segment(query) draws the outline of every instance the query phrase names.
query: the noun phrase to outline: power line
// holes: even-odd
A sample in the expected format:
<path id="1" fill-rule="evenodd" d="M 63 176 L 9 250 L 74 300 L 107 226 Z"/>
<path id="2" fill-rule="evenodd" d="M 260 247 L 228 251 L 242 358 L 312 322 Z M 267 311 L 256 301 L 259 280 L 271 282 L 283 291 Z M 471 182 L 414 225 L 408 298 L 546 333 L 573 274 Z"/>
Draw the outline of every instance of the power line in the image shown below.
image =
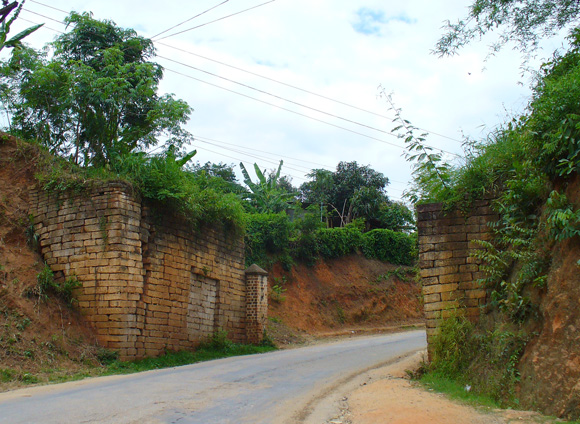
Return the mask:
<path id="1" fill-rule="evenodd" d="M 393 143 L 356 131 L 334 124 L 328 122 L 311 116 L 282 107 L 266 101 L 255 98 L 239 92 L 234 91 L 218 85 L 197 78 L 165 67 L 165 70 L 202 83 L 245 97 L 265 104 L 297 115 L 302 116 L 315 121 L 320 122 L 333 127 L 341 129 L 354 134 L 390 145 L 399 149 L 405 150 L 403 146 Z M 446 153 L 456 156 L 458 155 L 433 146 L 427 146 L 440 151 Z M 397 137 L 395 135 L 388 133 L 390 136 Z"/>
<path id="2" fill-rule="evenodd" d="M 289 87 L 336 103 L 367 113 L 383 118 L 388 119 L 392 121 L 394 118 L 371 111 L 345 102 L 319 94 L 279 80 L 272 78 L 220 61 L 180 48 L 155 40 L 154 43 L 194 56 L 246 73 Z M 416 129 L 427 132 L 430 134 L 461 143 L 461 141 L 454 138 L 436 132 L 421 128 Z"/>
<path id="3" fill-rule="evenodd" d="M 386 131 L 352 120 L 345 118 L 293 101 L 253 87 L 201 69 L 163 56 L 159 56 L 158 57 L 181 65 L 213 76 L 245 87 L 253 90 L 296 105 L 349 122 L 361 126 L 398 138 L 398 136 Z M 360 135 L 402 148 L 401 146 L 378 139 L 332 124 L 299 113 L 249 96 L 200 80 L 199 81 L 231 92 L 240 95 L 247 97 L 278 108 L 328 124 Z M 392 119 L 385 116 L 381 115 L 338 101 L 328 98 L 333 101 L 380 116 L 390 119 Z M 460 155 L 436 147 L 425 144 L 426 146 L 457 157 Z M 63 24 L 65 23 L 35 12 L 29 11 L 29 12 Z M 429 133 L 436 135 L 456 141 L 458 141 L 449 137 L 432 132 Z M 196 56 L 200 56 L 193 53 L 177 48 L 175 49 L 186 52 Z M 187 75 L 168 69 L 166 70 L 185 76 Z M 269 3 L 276 0 L 272 0 L 254 7 L 253 8 Z M 292 86 L 289 86 L 307 92 L 309 91 Z M 32 0 L 34 2 L 45 6 L 50 7 L 39 2 Z M 288 85 L 286 84 L 275 80 L 271 80 L 281 84 Z M 163 43 L 159 43 L 168 47 L 173 47 Z M 312 94 L 325 98 L 327 98 L 323 96 L 313 93 Z M 418 128 L 418 129 L 429 132 L 428 130 Z M 241 70 L 252 74 L 252 72 Z M 242 70 L 239 68 L 233 67 L 233 68 Z M 214 7 L 214 8 L 220 5 L 221 3 Z M 244 11 L 251 10 L 251 8 Z M 266 77 L 262 78 L 271 79 Z M 221 64 L 223 62 L 217 62 Z M 188 77 L 194 79 L 196 78 L 190 77 Z"/>
<path id="4" fill-rule="evenodd" d="M 44 18 L 61 24 L 66 25 L 65 22 L 55 19 L 39 13 L 26 9 L 28 8 L 23 8 L 22 10 L 29 13 L 39 16 L 43 17 Z"/>
<path id="5" fill-rule="evenodd" d="M 300 103 L 282 97 L 248 85 L 233 80 L 199 68 L 163 56 L 157 55 L 160 58 L 198 71 L 244 87 L 289 103 L 308 109 L 357 125 L 383 133 L 391 136 L 395 136 L 390 132 L 365 124 L 346 118 Z"/>
<path id="6" fill-rule="evenodd" d="M 50 30 L 57 33 L 64 34 L 62 31 L 43 25 L 41 28 Z M 38 23 L 29 20 L 25 18 L 19 17 L 19 20 L 33 24 L 38 25 Z"/>
<path id="7" fill-rule="evenodd" d="M 163 31 L 151 37 L 151 39 L 155 38 L 159 36 L 188 22 L 208 12 L 228 2 L 230 0 L 226 0 L 210 8 L 182 22 L 175 25 L 170 28 Z"/>
<path id="8" fill-rule="evenodd" d="M 247 164 L 248 162 L 244 160 L 237 157 L 231 156 L 211 150 L 204 148 L 205 151 L 217 154 L 221 156 L 236 160 L 237 161 L 244 162 Z M 307 179 L 303 177 L 300 177 L 290 174 L 287 173 L 283 175 L 289 176 L 293 178 L 300 179 L 304 181 L 307 181 Z M 279 162 L 267 161 L 277 166 Z M 193 143 L 191 144 L 195 147 Z M 249 155 L 247 155 L 251 157 L 253 156 Z"/>
<path id="9" fill-rule="evenodd" d="M 220 143 L 216 145 L 224 149 L 228 149 L 227 147 L 223 147 L 219 144 L 224 144 L 228 146 L 233 146 L 250 151 L 253 151 L 264 154 L 280 158 L 288 159 L 304 163 L 308 163 L 318 165 L 324 168 L 332 168 L 330 166 L 302 160 L 275 153 L 269 152 L 264 151 L 259 149 L 255 149 L 243 146 L 236 145 L 232 143 L 228 143 L 221 141 L 209 138 L 193 135 L 194 138 L 205 142 L 209 142 Z M 299 165 L 295 165 L 310 170 L 314 169 L 311 167 L 303 166 Z"/>
<path id="10" fill-rule="evenodd" d="M 29 0 L 30 2 L 38 4 L 43 6 L 49 8 L 65 13 L 68 15 L 71 12 L 60 9 L 53 6 L 34 0 Z"/>
<path id="11" fill-rule="evenodd" d="M 193 134 L 193 137 L 198 140 L 204 141 L 205 140 L 216 143 L 223 144 L 229 146 L 234 146 L 243 149 L 254 151 L 265 154 L 277 157 L 282 158 L 293 160 L 304 163 L 307 163 L 320 166 L 330 171 L 336 167 L 309 161 L 301 159 L 295 158 L 280 154 L 247 147 L 214 139 L 200 136 Z M 407 182 L 396 180 L 389 178 L 389 182 L 404 184 L 409 184 Z M 221 148 L 228 150 L 227 148 L 219 146 Z M 311 170 L 313 168 L 308 168 Z"/>
<path id="12" fill-rule="evenodd" d="M 275 164 L 279 164 L 279 160 L 275 162 L 273 159 L 260 155 L 248 153 L 240 150 L 230 148 L 226 148 L 221 146 L 217 144 L 202 140 L 198 138 L 197 140 L 203 143 L 229 151 L 252 157 L 263 160 L 268 161 Z M 311 168 L 306 167 L 284 161 L 286 168 L 299 172 L 306 174 L 309 171 L 311 171 Z M 300 170 L 294 167 L 300 167 Z"/>
<path id="13" fill-rule="evenodd" d="M 216 145 L 215 146 L 225 150 L 230 151 L 244 155 L 256 159 L 258 159 L 271 164 L 278 165 L 279 161 L 278 162 L 265 158 L 261 157 L 257 155 L 253 155 L 231 149 L 226 149 Z M 209 152 L 233 159 L 237 161 L 248 163 L 244 160 L 237 157 L 231 156 L 212 150 L 203 147 L 204 151 Z M 306 178 L 287 173 L 282 174 L 288 176 L 305 181 L 309 180 Z M 386 191 L 391 190 L 397 191 L 402 193 L 405 191 L 403 190 L 391 187 L 387 187 Z M 299 172 L 303 172 L 294 168 L 290 167 L 285 163 L 284 165 L 285 169 L 290 169 Z M 198 138 L 197 141 L 204 142 Z M 191 146 L 195 147 L 194 142 Z M 207 144 L 213 145 L 211 142 Z M 202 148 L 201 145 L 197 147 Z"/>
<path id="14" fill-rule="evenodd" d="M 223 17 L 203 24 L 178 32 L 169 35 L 161 38 L 158 40 L 161 40 L 177 35 L 196 29 L 222 20 L 231 17 L 245 12 L 265 5 L 273 2 L 277 0 L 271 0 L 266 2 L 238 12 Z"/>
<path id="15" fill-rule="evenodd" d="M 165 67 L 165 70 L 202 83 L 236 94 L 248 98 L 291 113 L 319 122 L 362 136 L 371 139 L 396 147 L 400 149 L 404 149 L 404 147 L 394 143 L 374 137 L 334 124 L 298 112 L 249 96 L 206 81 L 197 78 Z M 433 147 L 433 148 L 449 154 L 455 155 L 455 154 Z M 398 137 L 390 133 L 386 134 L 396 137 Z"/>

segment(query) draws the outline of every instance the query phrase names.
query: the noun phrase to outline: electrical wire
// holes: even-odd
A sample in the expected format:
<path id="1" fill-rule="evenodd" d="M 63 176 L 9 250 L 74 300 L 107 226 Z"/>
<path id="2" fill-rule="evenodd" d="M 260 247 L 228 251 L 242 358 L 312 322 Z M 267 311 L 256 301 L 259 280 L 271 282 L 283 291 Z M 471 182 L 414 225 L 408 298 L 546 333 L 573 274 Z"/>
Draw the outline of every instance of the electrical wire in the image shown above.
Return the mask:
<path id="1" fill-rule="evenodd" d="M 398 149 L 405 150 L 404 146 L 381 139 L 331 123 L 290 109 L 262 100 L 247 95 L 200 79 L 166 67 L 165 70 L 199 82 L 242 96 L 288 112 L 319 122 L 323 123 L 330 126 L 344 130 L 348 132 L 392 146 Z M 436 147 L 428 146 L 440 151 L 446 153 L 456 156 L 460 156 Z M 398 136 L 388 133 L 393 137 L 398 138 Z"/>
<path id="2" fill-rule="evenodd" d="M 339 104 L 379 117 L 393 121 L 394 118 L 371 111 L 345 102 L 319 94 L 279 80 L 272 78 L 232 65 L 196 53 L 155 40 L 154 43 L 194 56 L 249 74 L 268 80 L 275 83 L 325 99 L 335 103 Z M 419 130 L 456 142 L 461 143 L 461 140 L 422 128 L 416 128 Z"/>
<path id="3" fill-rule="evenodd" d="M 152 40 L 157 44 L 195 56 L 240 71 L 295 89 L 351 108 L 383 118 L 393 120 L 394 118 L 384 115 L 332 98 L 293 85 L 238 67 L 183 49 L 160 42 L 160 40 Z M 225 0 L 225 1 L 179 24 L 152 37 L 151 39 L 155 38 L 164 33 L 183 24 L 225 3 L 230 0 Z M 417 129 L 449 140 L 461 143 L 461 140 L 422 128 L 417 127 Z M 34 3 L 68 14 L 69 12 L 46 4 L 35 0 L 28 0 Z M 46 16 L 37 14 L 44 17 Z"/>
<path id="4" fill-rule="evenodd" d="M 64 32 L 55 29 L 47 26 L 45 25 L 44 24 L 41 28 L 50 30 L 57 33 L 64 34 Z M 38 23 L 29 20 L 25 18 L 19 17 L 19 20 L 33 24 L 38 25 Z"/>
<path id="5" fill-rule="evenodd" d="M 49 8 L 62 12 L 68 15 L 69 13 L 70 12 L 62 9 L 60 9 L 55 7 L 35 0 L 29 0 L 30 2 L 38 4 L 43 6 Z"/>
<path id="6" fill-rule="evenodd" d="M 233 16 L 238 15 L 247 11 L 252 10 L 265 5 L 273 2 L 277 0 L 271 0 L 266 2 L 238 12 L 223 17 L 203 24 L 178 32 L 169 35 L 161 38 L 158 40 L 161 40 L 193 30 L 225 19 Z"/>
<path id="7" fill-rule="evenodd" d="M 199 136 L 192 134 L 195 139 L 204 141 L 208 141 L 216 143 L 223 144 L 227 146 L 232 146 L 269 155 L 279 158 L 294 160 L 299 162 L 312 164 L 320 166 L 328 170 L 333 170 L 335 167 L 318 163 L 290 157 L 285 155 L 264 151 L 259 149 L 255 149 L 243 146 L 240 146 L 232 143 L 228 143 L 223 141 L 205 137 Z M 406 182 L 389 178 L 389 182 L 404 184 L 409 184 Z M 219 146 L 221 148 L 228 150 L 228 148 Z M 310 167 L 309 170 L 313 170 Z"/>
<path id="8" fill-rule="evenodd" d="M 175 25 L 170 28 L 163 31 L 151 37 L 151 39 L 153 39 L 159 36 L 188 22 L 220 6 L 228 2 L 230 0 L 226 0 L 210 8 L 182 22 Z"/>
<path id="9" fill-rule="evenodd" d="M 315 111 L 324 114 L 361 126 L 369 128 L 393 137 L 399 138 L 398 136 L 389 132 L 345 118 L 296 102 L 281 97 L 259 89 L 250 86 L 218 75 L 175 60 L 158 55 L 157 57 L 176 63 L 213 76 L 248 88 L 284 101 L 292 103 Z M 318 119 L 275 105 L 243 94 L 200 80 L 197 81 L 203 82 L 245 97 L 271 105 L 278 108 L 316 120 Z M 325 122 L 327 121 L 317 120 L 319 121 L 336 127 L 342 129 L 370 138 L 372 137 L 332 124 Z M 425 144 L 426 147 L 429 147 L 454 156 L 459 157 L 460 155 L 429 145 Z M 30 12 L 62 24 L 67 25 L 65 23 L 35 12 L 29 11 Z M 390 143 L 383 140 L 374 138 L 376 140 L 402 148 L 405 148 L 392 143 Z M 185 74 L 180 74 L 179 72 L 166 69 L 180 75 L 185 76 Z M 450 139 L 450 137 L 439 135 L 441 136 Z M 40 2 L 35 1 L 33 2 L 41 4 Z M 265 2 L 261 5 L 267 4 Z M 189 77 L 194 79 L 193 77 Z"/>
<path id="10" fill-rule="evenodd" d="M 22 8 L 22 11 L 28 12 L 28 13 L 43 17 L 44 18 L 61 24 L 65 24 L 66 25 L 64 22 L 41 14 L 30 10 L 26 8 Z"/>
<path id="11" fill-rule="evenodd" d="M 379 132 L 392 136 L 397 137 L 390 132 L 346 118 L 309 106 L 302 103 L 296 102 L 251 86 L 216 74 L 208 71 L 206 71 L 188 64 L 162 56 L 157 55 L 158 58 L 166 60 L 183 66 L 221 79 L 244 87 L 249 89 L 275 98 L 301 107 L 345 121 L 357 125 Z M 428 147 L 434 148 L 435 147 L 426 145 Z M 445 152 L 451 154 L 450 152 Z"/>

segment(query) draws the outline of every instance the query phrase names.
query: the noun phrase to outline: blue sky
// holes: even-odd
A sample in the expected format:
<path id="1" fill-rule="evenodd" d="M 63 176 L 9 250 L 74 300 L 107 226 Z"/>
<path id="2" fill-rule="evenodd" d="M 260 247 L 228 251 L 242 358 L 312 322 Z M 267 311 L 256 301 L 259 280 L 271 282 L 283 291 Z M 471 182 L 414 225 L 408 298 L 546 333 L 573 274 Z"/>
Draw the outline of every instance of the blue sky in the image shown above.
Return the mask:
<path id="1" fill-rule="evenodd" d="M 391 22 L 402 22 L 407 24 L 411 24 L 416 22 L 415 20 L 410 18 L 404 13 L 394 16 L 389 16 L 382 10 L 363 7 L 356 11 L 356 19 L 353 23 L 352 26 L 356 32 L 367 35 L 375 35 L 380 36 L 385 26 Z"/>

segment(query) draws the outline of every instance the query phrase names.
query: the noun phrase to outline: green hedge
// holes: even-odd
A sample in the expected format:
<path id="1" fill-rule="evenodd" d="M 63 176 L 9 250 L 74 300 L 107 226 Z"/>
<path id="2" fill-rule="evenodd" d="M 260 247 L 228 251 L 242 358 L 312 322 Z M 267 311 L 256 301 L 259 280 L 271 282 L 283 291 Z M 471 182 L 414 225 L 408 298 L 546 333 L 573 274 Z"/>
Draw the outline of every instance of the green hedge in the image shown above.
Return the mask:
<path id="1" fill-rule="evenodd" d="M 309 265 L 313 265 L 318 258 L 332 259 L 359 252 L 363 253 L 367 257 L 399 265 L 412 265 L 417 257 L 416 236 L 385 229 L 378 229 L 365 233 L 357 226 L 349 226 L 341 228 L 317 228 L 310 225 L 305 226 L 300 223 L 292 224 L 285 213 L 278 214 L 248 214 L 246 226 L 246 262 L 248 266 L 255 263 L 264 268 L 269 268 L 275 261 L 280 261 L 286 269 L 290 268 L 294 258 Z"/>
<path id="2" fill-rule="evenodd" d="M 350 227 L 346 227 L 342 228 L 321 229 L 316 232 L 315 235 L 317 243 L 318 253 L 324 258 L 336 258 L 356 252 L 361 249 L 363 242 L 363 235 L 360 230 Z"/>
<path id="3" fill-rule="evenodd" d="M 395 264 L 408 265 L 412 265 L 417 256 L 416 241 L 416 236 L 385 229 L 376 229 L 361 235 L 364 241 L 362 249 L 365 257 L 372 258 Z"/>

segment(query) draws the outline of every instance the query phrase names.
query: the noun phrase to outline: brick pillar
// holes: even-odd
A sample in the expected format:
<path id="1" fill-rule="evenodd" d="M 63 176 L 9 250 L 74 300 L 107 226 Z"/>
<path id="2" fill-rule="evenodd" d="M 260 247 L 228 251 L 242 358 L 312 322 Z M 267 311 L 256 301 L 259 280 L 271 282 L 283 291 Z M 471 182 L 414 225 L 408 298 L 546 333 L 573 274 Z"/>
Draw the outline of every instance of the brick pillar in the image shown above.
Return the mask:
<path id="1" fill-rule="evenodd" d="M 483 307 L 487 302 L 487 292 L 477 281 L 487 276 L 480 268 L 480 261 L 471 256 L 474 251 L 482 248 L 476 240 L 490 240 L 491 236 L 488 223 L 497 220 L 497 216 L 490 207 L 490 200 L 473 201 L 470 210 L 465 213 L 457 210 L 445 212 L 442 203 L 417 205 L 419 249 L 419 261 L 427 332 L 428 350 L 431 355 L 432 338 L 437 334 L 440 321 L 453 315 L 463 315 L 474 321 L 478 320 Z"/>
<path id="2" fill-rule="evenodd" d="M 263 340 L 263 336 L 266 324 L 268 304 L 267 289 L 267 279 L 268 273 L 253 263 L 245 272 L 246 278 L 246 337 L 248 343 L 259 343 Z"/>

